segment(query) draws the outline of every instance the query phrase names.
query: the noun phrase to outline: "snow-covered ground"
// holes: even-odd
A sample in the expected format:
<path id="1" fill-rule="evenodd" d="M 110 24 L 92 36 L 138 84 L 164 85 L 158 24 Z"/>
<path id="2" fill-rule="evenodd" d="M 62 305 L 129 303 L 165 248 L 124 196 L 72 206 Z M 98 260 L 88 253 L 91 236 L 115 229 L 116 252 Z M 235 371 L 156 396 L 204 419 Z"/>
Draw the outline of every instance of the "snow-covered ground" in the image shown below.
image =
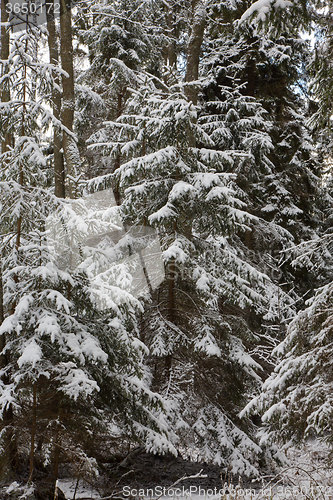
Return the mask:
<path id="1" fill-rule="evenodd" d="M 261 480 L 261 486 L 258 487 L 258 481 L 252 486 L 247 483 L 245 487 L 240 480 L 237 486 L 225 484 L 218 485 L 209 489 L 201 488 L 197 486 L 183 487 L 182 482 L 175 484 L 169 488 L 156 488 L 148 490 L 143 488 L 128 486 L 114 492 L 108 499 L 122 497 L 131 499 L 153 498 L 157 500 L 252 500 L 333 500 L 333 464 L 328 466 L 329 448 L 322 443 L 315 441 L 305 445 L 300 449 L 290 449 L 288 455 L 289 465 L 281 469 L 279 473 L 274 476 L 264 476 Z M 76 494 L 76 498 L 89 498 L 97 500 L 103 498 L 90 487 L 80 484 Z M 75 483 L 71 481 L 60 481 L 59 485 L 69 500 L 74 498 Z"/>
<path id="2" fill-rule="evenodd" d="M 76 480 L 67 479 L 59 480 L 58 485 L 65 495 L 67 500 L 80 499 L 103 500 L 119 500 L 120 498 L 132 500 L 152 499 L 157 500 L 333 500 L 333 462 L 330 466 L 327 460 L 329 456 L 329 448 L 318 441 L 305 444 L 301 449 L 291 449 L 288 454 L 289 465 L 283 468 L 274 476 L 266 476 L 261 478 L 261 484 L 256 481 L 252 487 L 250 483 L 243 484 L 241 480 L 237 486 L 229 484 L 218 484 L 209 489 L 196 486 L 183 486 L 181 479 L 169 487 L 156 487 L 152 489 L 147 489 L 129 485 L 115 488 L 114 492 L 105 497 L 100 494 L 99 489 L 85 483 L 81 480 L 78 484 Z M 31 498 L 32 489 L 23 486 L 15 482 L 7 489 L 7 493 L 20 492 L 22 500 Z"/>
<path id="3" fill-rule="evenodd" d="M 58 485 L 61 490 L 64 494 L 67 500 L 72 500 L 74 497 L 76 500 L 83 499 L 100 499 L 101 497 L 96 489 L 89 485 L 83 483 L 82 481 L 77 484 L 76 480 L 67 479 L 63 479 L 58 481 Z"/>

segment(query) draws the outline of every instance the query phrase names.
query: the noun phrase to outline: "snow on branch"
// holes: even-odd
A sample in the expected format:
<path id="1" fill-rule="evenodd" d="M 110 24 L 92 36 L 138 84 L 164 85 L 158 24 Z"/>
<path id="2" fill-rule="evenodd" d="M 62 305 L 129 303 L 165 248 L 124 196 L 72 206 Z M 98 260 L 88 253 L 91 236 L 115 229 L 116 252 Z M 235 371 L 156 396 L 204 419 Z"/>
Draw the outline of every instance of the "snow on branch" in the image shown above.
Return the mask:
<path id="1" fill-rule="evenodd" d="M 260 20 L 265 21 L 266 16 L 273 7 L 276 9 L 279 8 L 285 8 L 293 6 L 293 2 L 289 0 L 258 0 L 252 4 L 243 14 L 240 19 L 240 24 L 247 20 L 253 15 L 257 15 Z"/>

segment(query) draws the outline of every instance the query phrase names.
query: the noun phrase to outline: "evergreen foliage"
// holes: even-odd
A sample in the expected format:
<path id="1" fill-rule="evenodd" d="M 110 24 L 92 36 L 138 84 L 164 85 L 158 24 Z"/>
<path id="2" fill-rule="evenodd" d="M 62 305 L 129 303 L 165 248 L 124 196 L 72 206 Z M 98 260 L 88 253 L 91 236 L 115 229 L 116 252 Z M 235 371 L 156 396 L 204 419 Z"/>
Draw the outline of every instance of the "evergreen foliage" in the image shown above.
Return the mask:
<path id="1" fill-rule="evenodd" d="M 270 279 L 246 260 L 246 252 L 231 234 L 248 230 L 248 223 L 255 218 L 243 210 L 244 204 L 239 197 L 241 192 L 235 183 L 235 167 L 239 161 L 246 161 L 248 151 L 235 151 L 232 147 L 217 149 L 218 137 L 224 136 L 220 122 L 210 116 L 197 120 L 197 109 L 189 102 L 179 85 L 168 87 L 162 82 L 157 83 L 161 90 L 143 76 L 142 84 L 129 100 L 123 114 L 115 122 L 107 122 L 104 128 L 90 139 L 93 148 L 101 148 L 112 157 L 122 156 L 122 164 L 114 173 L 123 195 L 122 210 L 126 224 L 152 225 L 158 229 L 166 270 L 166 281 L 154 295 L 152 305 L 147 308 L 143 329 L 144 338 L 155 361 L 155 385 L 171 396 L 182 417 L 177 427 L 186 428 L 185 453 L 190 454 L 193 448 L 200 459 L 211 460 L 231 467 L 233 471 L 250 475 L 256 472 L 251 462 L 260 450 L 238 426 L 243 427 L 237 417 L 246 393 L 251 392 L 260 379 L 257 374 L 262 368 L 248 353 L 249 347 L 255 345 L 259 340 L 246 323 L 246 311 L 254 310 L 263 315 L 268 312 L 268 305 L 274 286 Z M 215 373 L 214 392 L 206 391 L 201 380 L 203 371 Z M 248 102 L 240 96 L 240 106 L 255 114 L 258 107 L 253 101 Z M 238 318 L 229 313 L 227 304 L 234 304 L 242 317 Z M 194 381 L 183 388 L 181 381 L 184 376 Z M 244 142 L 252 143 L 250 135 L 245 133 Z M 218 420 L 220 431 L 216 434 L 215 424 Z M 207 430 L 203 433 L 203 422 L 207 422 Z M 187 377 L 182 373 L 181 366 L 185 367 Z M 121 141 L 111 140 L 117 136 L 121 137 Z M 221 386 L 215 391 L 219 378 Z"/>
<path id="2" fill-rule="evenodd" d="M 275 349 L 279 361 L 274 371 L 264 384 L 261 395 L 254 399 L 243 412 L 245 414 L 250 411 L 261 412 L 264 426 L 261 432 L 261 443 L 270 445 L 279 444 L 286 448 L 292 445 L 297 445 L 307 438 L 320 438 L 332 445 L 331 436 L 332 408 L 330 390 L 332 380 L 330 367 L 332 324 L 332 316 L 330 310 L 330 306 L 332 298 L 331 283 L 317 291 L 315 297 L 308 303 L 308 307 L 299 313 L 289 326 L 287 338 Z"/>
<path id="3" fill-rule="evenodd" d="M 238 2 L 237 7 L 226 2 L 219 5 L 212 4 L 211 17 L 215 20 L 211 24 L 211 37 L 206 47 L 203 68 L 208 80 L 204 90 L 203 97 L 209 116 L 213 109 L 218 110 L 221 121 L 227 122 L 229 109 L 234 113 L 233 127 L 226 131 L 224 143 L 232 138 L 232 148 L 251 151 L 251 155 L 239 165 L 237 172 L 239 185 L 247 194 L 248 209 L 266 223 L 257 224 L 247 245 L 263 254 L 268 251 L 277 276 L 280 252 L 293 245 L 313 237 L 327 215 L 326 210 L 327 199 L 318 177 L 319 166 L 315 149 L 306 122 L 306 107 L 304 103 L 306 83 L 305 68 L 308 56 L 308 48 L 306 42 L 300 38 L 299 25 L 295 26 L 291 17 L 285 16 L 279 30 L 275 24 L 258 25 L 257 19 L 231 25 L 217 24 L 216 19 L 220 19 L 221 14 L 227 19 L 233 20 L 241 15 L 247 7 L 246 2 Z M 310 283 L 315 279 L 314 275 L 308 275 L 306 270 L 297 275 L 296 283 L 293 269 L 285 265 L 281 269 L 280 283 L 292 283 L 291 287 L 287 285 L 294 300 L 298 300 L 308 291 Z M 235 93 L 236 88 L 249 109 L 250 104 L 257 109 L 256 113 L 245 112 L 245 107 L 240 108 L 240 99 Z M 275 12 L 276 19 L 280 16 Z M 234 103 L 231 96 L 235 97 Z"/>
<path id="4" fill-rule="evenodd" d="M 310 89 L 312 94 L 314 111 L 310 119 L 310 123 L 316 134 L 318 143 L 321 147 L 321 152 L 324 157 L 330 155 L 332 145 L 331 118 L 332 103 L 331 105 L 332 87 L 332 69 L 331 65 L 332 55 L 332 29 L 330 21 L 332 14 L 332 3 L 329 1 L 325 7 L 319 3 L 320 10 L 316 14 L 316 41 L 315 50 L 309 66 L 309 68 L 312 78 Z"/>
<path id="5" fill-rule="evenodd" d="M 301 205 L 306 218 L 308 233 L 312 238 L 309 242 L 303 232 L 303 242 L 287 251 L 295 277 L 303 277 L 305 269 L 313 284 L 305 281 L 307 294 L 313 295 L 306 303 L 306 308 L 300 311 L 289 325 L 286 337 L 273 353 L 277 356 L 277 366 L 265 382 L 260 395 L 252 400 L 241 414 L 246 415 L 252 412 L 262 414 L 263 427 L 260 432 L 262 445 L 279 446 L 280 452 L 293 445 L 297 445 L 309 438 L 320 438 L 331 444 L 330 431 L 330 398 L 329 394 L 330 380 L 330 350 L 331 320 L 330 308 L 331 296 L 331 274 L 332 253 L 329 216 L 323 225 L 324 215 L 330 215 L 331 207 L 331 197 L 323 191 L 325 204 L 317 207 L 322 210 L 315 215 L 313 210 L 314 202 Z M 311 118 L 309 123 L 318 125 L 318 131 L 325 136 L 325 119 L 326 109 L 322 107 L 324 100 L 320 99 L 319 107 Z M 299 155 L 297 161 L 293 158 L 289 165 L 300 174 L 305 158 Z M 322 75 L 315 79 L 313 88 L 323 95 L 326 90 L 319 90 L 318 81 L 324 82 Z M 322 69 L 327 67 L 324 58 L 320 62 L 316 54 L 312 68 L 319 64 Z M 310 167 L 315 165 L 315 156 L 310 158 Z M 317 141 L 317 148 L 320 152 L 323 142 Z M 300 186 L 292 176 L 293 185 Z M 298 189 L 294 192 L 298 194 Z"/>
<path id="6" fill-rule="evenodd" d="M 147 448 L 162 452 L 173 448 L 167 437 L 167 427 L 157 418 L 163 407 L 162 398 L 148 389 L 148 374 L 142 363 L 145 346 L 137 340 L 136 311 L 140 306 L 132 296 L 118 291 L 118 303 L 109 301 L 107 309 L 100 309 L 93 295 L 93 290 L 83 270 L 71 265 L 73 258 L 58 260 L 47 227 L 49 217 L 62 221 L 65 234 L 73 227 L 80 231 L 79 219 L 65 202 L 56 198 L 47 187 L 45 171 L 47 163 L 41 148 L 41 134 L 54 119 L 47 106 L 47 100 L 52 92 L 52 72 L 60 71 L 51 65 L 39 63 L 29 52 L 34 49 L 39 30 L 27 30 L 16 37 L 8 61 L 8 70 L 2 79 L 10 82 L 13 95 L 2 112 L 2 130 L 9 130 L 14 138 L 14 145 L 1 154 L 1 263 L 3 290 L 2 355 L 7 361 L 1 369 L 1 415 L 11 407 L 13 413 L 10 426 L 21 431 L 14 435 L 18 455 L 25 454 L 28 434 L 31 442 L 29 479 L 32 479 L 37 453 L 40 461 L 52 463 L 56 480 L 60 455 L 65 454 L 67 460 L 83 460 L 88 442 L 96 430 L 108 435 L 112 427 L 121 428 L 121 433 L 146 444 Z M 29 72 L 34 73 L 34 78 L 28 79 Z M 69 244 L 66 251 L 72 253 L 72 248 Z M 76 244 L 71 235 L 71 245 Z"/>
<path id="7" fill-rule="evenodd" d="M 277 445 L 296 444 L 309 437 L 319 436 L 331 443 L 330 363 L 332 254 L 330 178 L 331 116 L 331 3 L 321 12 L 322 2 L 278 0 L 204 2 L 144 0 L 80 2 L 64 22 L 47 26 L 54 31 L 48 38 L 46 27 L 28 26 L 21 32 L 2 37 L 0 125 L 1 142 L 0 167 L 0 399 L 2 468 L 15 473 L 29 461 L 29 483 L 43 467 L 56 481 L 60 462 L 71 463 L 76 476 L 93 474 L 98 468 L 96 461 L 139 443 L 152 453 L 179 452 L 186 458 L 217 463 L 228 473 L 258 476 L 264 451 Z M 299 33 L 312 22 L 318 22 L 320 35 L 314 55 Z M 62 62 L 58 60 L 58 47 L 52 47 L 51 63 L 45 63 L 39 49 L 47 39 L 60 46 Z M 76 39 L 75 104 L 72 62 L 64 56 L 72 53 L 72 34 Z M 63 179 L 61 145 L 67 160 L 67 179 Z M 308 69 L 312 74 L 312 102 L 308 103 Z M 156 283 L 146 259 L 155 260 Z M 73 200 L 63 199 L 65 183 Z M 262 426 L 255 417 L 249 414 L 262 413 Z M 70 29 L 72 13 L 76 24 Z"/>

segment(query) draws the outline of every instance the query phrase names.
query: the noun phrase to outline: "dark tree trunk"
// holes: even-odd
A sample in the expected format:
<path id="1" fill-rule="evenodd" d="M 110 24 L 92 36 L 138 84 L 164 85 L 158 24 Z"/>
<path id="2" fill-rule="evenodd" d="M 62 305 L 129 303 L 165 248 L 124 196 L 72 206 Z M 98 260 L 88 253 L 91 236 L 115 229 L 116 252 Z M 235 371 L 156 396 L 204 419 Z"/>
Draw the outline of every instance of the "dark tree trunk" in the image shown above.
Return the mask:
<path id="1" fill-rule="evenodd" d="M 0 462 L 0 478 L 4 478 L 5 475 L 17 469 L 18 462 L 17 448 L 13 424 L 13 410 L 12 405 L 8 405 L 3 413 L 2 422 L 2 428 L 6 429 L 2 436 L 2 442 L 4 449 Z M 10 35 L 6 27 L 2 23 L 1 30 L 1 61 L 8 60 L 9 55 Z M 4 322 L 5 316 L 3 301 L 3 292 L 2 269 L 0 265 L 0 325 Z M 1 143 L 1 152 L 4 153 L 12 143 L 12 136 L 7 130 Z M 8 21 L 8 15 L 6 9 L 9 0 L 1 0 L 1 22 L 4 23 Z M 10 102 L 10 88 L 6 84 L 1 91 L 1 102 Z M 9 362 L 9 353 L 0 355 L 0 369 L 6 368 Z M 6 337 L 4 332 L 0 337 L 0 353 L 2 352 L 6 344 Z M 6 385 L 10 383 L 9 376 L 7 372 L 2 378 L 2 382 Z"/>
<path id="2" fill-rule="evenodd" d="M 118 119 L 121 115 L 123 110 L 123 101 L 126 90 L 124 87 L 123 89 L 119 90 L 118 94 L 117 95 L 117 117 Z M 115 180 L 112 187 L 116 203 L 119 207 L 121 204 L 121 199 L 120 188 L 118 180 Z M 114 171 L 115 171 L 120 167 L 121 163 L 121 157 L 118 155 L 115 160 L 114 167 Z"/>
<path id="3" fill-rule="evenodd" d="M 165 49 L 165 60 L 166 64 L 172 67 L 176 67 L 177 61 L 177 52 L 176 41 L 178 33 L 177 34 L 176 17 L 176 5 L 173 1 L 172 5 L 167 6 L 165 3 L 164 6 L 166 12 L 165 17 L 166 15 L 167 35 L 171 38 L 170 43 Z"/>
<path id="4" fill-rule="evenodd" d="M 0 479 L 5 479 L 6 474 L 10 474 L 17 469 L 18 463 L 17 447 L 13 424 L 13 418 L 14 418 L 12 405 L 10 405 L 3 411 L 2 423 L 1 427 L 6 429 L 2 437 L 2 442 L 4 450 L 0 460 Z M 0 267 L 0 326 L 4 320 L 3 293 L 2 271 Z M 6 368 L 9 361 L 7 353 L 0 355 L 0 369 Z M 6 337 L 4 332 L 0 337 L 0 353 L 2 352 L 6 344 Z M 10 383 L 9 376 L 7 373 L 2 376 L 2 382 L 6 385 Z"/>
<path id="5" fill-rule="evenodd" d="M 69 131 L 63 133 L 63 147 L 67 170 L 69 197 L 74 198 L 76 194 L 75 183 L 75 179 L 79 173 L 80 169 L 80 158 L 77 143 L 73 135 L 73 129 L 75 102 L 74 85 L 73 51 L 72 34 L 71 11 L 71 0 L 60 0 L 60 21 L 61 41 L 60 48 L 62 69 L 68 74 L 62 77 L 63 95 L 61 110 L 61 119 L 62 123 Z"/>
<path id="6" fill-rule="evenodd" d="M 191 27 L 192 25 L 187 48 L 187 59 L 185 81 L 189 83 L 198 80 L 199 68 L 199 60 L 206 22 L 206 8 L 204 0 L 192 0 L 192 20 Z M 198 87 L 193 85 L 189 85 L 187 91 L 188 98 L 196 105 L 197 103 L 198 91 Z"/>
<path id="7" fill-rule="evenodd" d="M 63 154 L 62 153 L 62 131 L 56 128 L 54 130 L 54 167 L 55 189 L 55 195 L 60 198 L 65 198 L 65 178 Z M 53 0 L 46 10 L 47 12 L 47 18 L 48 38 L 49 54 L 50 64 L 59 65 L 59 60 L 58 43 L 54 18 L 54 0 Z M 52 95 L 53 114 L 56 119 L 60 120 L 61 104 L 61 93 L 55 88 Z M 55 82 L 59 88 L 60 86 L 60 78 L 56 78 Z"/>
<path id="8" fill-rule="evenodd" d="M 35 462 L 35 444 L 37 425 L 37 391 L 36 384 L 34 384 L 33 389 L 33 396 L 32 419 L 31 436 L 30 445 L 30 453 L 29 470 L 29 474 L 28 483 L 32 482 L 34 472 Z"/>
<path id="9" fill-rule="evenodd" d="M 8 60 L 9 54 L 9 47 L 10 37 L 9 30 L 2 23 L 1 28 L 1 60 L 3 61 Z M 6 132 L 4 138 L 1 143 L 1 151 L 2 153 L 6 152 L 11 143 L 12 138 L 10 133 Z M 8 14 L 6 10 L 6 7 L 10 0 L 1 0 L 1 22 L 4 23 L 8 21 Z M 1 102 L 10 102 L 10 90 L 9 85 L 4 85 L 1 91 Z"/>
<path id="10" fill-rule="evenodd" d="M 177 276 L 176 267 L 176 263 L 173 257 L 170 261 L 168 268 L 168 318 L 172 323 L 175 319 L 175 310 L 176 306 L 175 301 L 175 285 Z M 177 223 L 174 221 L 173 226 L 174 234 L 177 230 Z"/>
<path id="11" fill-rule="evenodd" d="M 256 67 L 255 60 L 250 56 L 247 62 L 246 70 L 247 72 L 247 84 L 246 88 L 247 92 L 247 95 L 252 96 L 256 95 L 255 94 L 256 84 L 256 77 L 255 73 Z"/>

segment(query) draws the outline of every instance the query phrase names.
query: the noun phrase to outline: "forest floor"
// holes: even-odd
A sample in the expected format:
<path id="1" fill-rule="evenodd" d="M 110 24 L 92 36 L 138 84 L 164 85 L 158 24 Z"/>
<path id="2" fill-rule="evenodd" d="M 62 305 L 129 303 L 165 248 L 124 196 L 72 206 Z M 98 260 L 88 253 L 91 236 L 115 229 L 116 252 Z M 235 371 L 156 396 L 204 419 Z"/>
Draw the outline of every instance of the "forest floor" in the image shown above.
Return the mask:
<path id="1" fill-rule="evenodd" d="M 253 481 L 222 474 L 220 467 L 216 466 L 183 460 L 181 457 L 159 457 L 139 452 L 129 457 L 122 465 L 116 464 L 108 465 L 104 473 L 99 479 L 97 488 L 82 484 L 77 488 L 76 499 L 98 499 L 105 498 L 116 500 L 121 498 L 127 500 L 153 498 L 161 500 L 313 500 L 333 500 L 333 464 L 329 465 L 329 449 L 323 444 L 316 441 L 305 445 L 299 449 L 291 449 L 288 454 L 289 465 L 276 470 L 274 474 L 264 476 L 258 480 Z M 59 485 L 64 492 L 67 499 L 73 499 L 75 486 L 72 480 L 63 480 Z"/>
<path id="2" fill-rule="evenodd" d="M 82 480 L 78 482 L 64 473 L 58 485 L 64 495 L 59 494 L 59 499 L 74 500 L 107 500 L 140 500 L 146 498 L 162 500 L 325 500 L 333 500 L 333 464 L 329 465 L 329 449 L 320 442 L 311 442 L 298 449 L 291 449 L 288 455 L 289 465 L 276 471 L 272 476 L 267 475 L 255 481 L 223 475 L 219 467 L 185 460 L 180 457 L 160 457 L 147 454 L 139 450 L 121 462 L 106 465 L 103 473 L 89 484 Z M 9 492 L 7 487 L 0 490 L 0 499 L 46 500 L 49 497 L 31 494 L 25 495 L 26 487 L 13 482 Z M 13 493 L 16 488 L 17 494 Z"/>

